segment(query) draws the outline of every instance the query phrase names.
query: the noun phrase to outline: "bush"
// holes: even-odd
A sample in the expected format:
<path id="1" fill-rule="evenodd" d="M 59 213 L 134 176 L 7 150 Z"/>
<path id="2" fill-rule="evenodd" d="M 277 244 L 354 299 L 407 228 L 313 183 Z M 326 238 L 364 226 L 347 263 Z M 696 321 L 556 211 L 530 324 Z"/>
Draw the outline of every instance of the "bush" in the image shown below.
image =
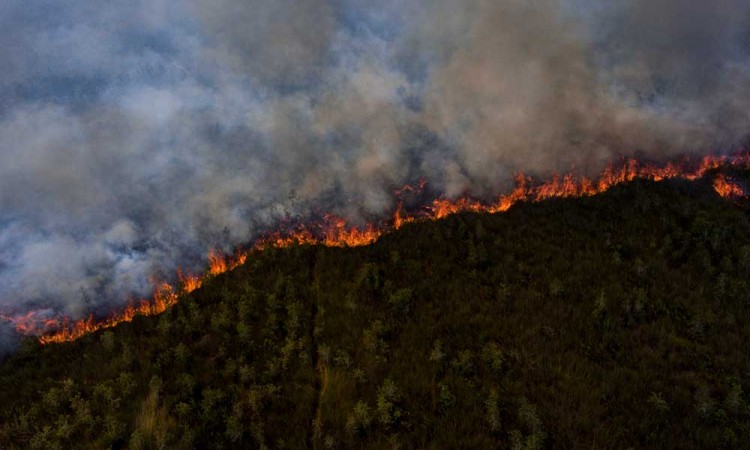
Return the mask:
<path id="1" fill-rule="evenodd" d="M 403 412 L 398 405 L 400 396 L 397 388 L 392 379 L 386 378 L 377 393 L 377 414 L 380 423 L 387 429 L 399 423 L 403 415 Z"/>
<path id="2" fill-rule="evenodd" d="M 370 427 L 372 419 L 370 414 L 370 410 L 366 402 L 358 401 L 353 410 L 347 417 L 346 426 L 348 433 L 355 435 L 360 435 L 366 433 Z"/>

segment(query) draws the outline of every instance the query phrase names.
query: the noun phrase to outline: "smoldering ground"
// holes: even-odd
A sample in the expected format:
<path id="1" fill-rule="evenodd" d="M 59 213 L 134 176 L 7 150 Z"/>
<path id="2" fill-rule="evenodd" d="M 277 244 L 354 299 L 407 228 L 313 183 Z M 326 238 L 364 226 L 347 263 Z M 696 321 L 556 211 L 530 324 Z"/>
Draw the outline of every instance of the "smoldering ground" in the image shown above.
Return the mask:
<path id="1" fill-rule="evenodd" d="M 150 292 L 152 279 L 172 273 L 177 266 L 197 271 L 210 247 L 228 248 L 247 241 L 285 217 L 304 217 L 314 211 L 331 211 L 357 223 L 382 216 L 394 208 L 393 189 L 424 176 L 444 196 L 498 194 L 510 185 L 514 171 L 543 175 L 571 167 L 595 172 L 616 156 L 638 152 L 656 160 L 678 154 L 729 150 L 745 141 L 750 107 L 750 6 L 739 0 L 682 2 L 675 0 L 608 2 L 561 0 L 383 1 L 200 0 L 83 2 L 70 0 L 8 1 L 0 5 L 0 250 L 0 309 L 17 313 L 39 308 L 74 318 L 105 311 Z"/>

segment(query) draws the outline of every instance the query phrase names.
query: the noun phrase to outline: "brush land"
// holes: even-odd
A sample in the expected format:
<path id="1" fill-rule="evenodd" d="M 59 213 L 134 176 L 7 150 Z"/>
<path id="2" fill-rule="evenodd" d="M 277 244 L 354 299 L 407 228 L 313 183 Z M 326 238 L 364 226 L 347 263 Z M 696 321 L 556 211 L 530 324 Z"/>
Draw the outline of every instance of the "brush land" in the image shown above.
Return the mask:
<path id="1" fill-rule="evenodd" d="M 295 247 L 263 251 L 238 269 L 210 280 L 160 317 L 147 317 L 65 344 L 42 346 L 29 337 L 16 355 L 0 366 L 0 448 L 182 449 L 265 448 L 271 449 L 630 448 L 750 448 L 750 214 L 745 204 L 719 198 L 708 180 L 672 182 L 635 181 L 594 197 L 520 204 L 500 215 L 461 213 L 439 221 L 409 224 L 371 246 L 356 248 Z"/>

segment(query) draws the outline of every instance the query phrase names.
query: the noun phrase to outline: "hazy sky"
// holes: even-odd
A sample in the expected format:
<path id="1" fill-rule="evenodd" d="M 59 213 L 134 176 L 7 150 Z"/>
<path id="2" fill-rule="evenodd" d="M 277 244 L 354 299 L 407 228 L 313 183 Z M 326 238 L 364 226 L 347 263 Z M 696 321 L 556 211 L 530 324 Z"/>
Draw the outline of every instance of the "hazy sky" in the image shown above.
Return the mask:
<path id="1" fill-rule="evenodd" d="M 124 304 L 130 296 L 149 294 L 151 276 L 172 272 L 177 265 L 197 268 L 211 246 L 226 248 L 247 241 L 285 216 L 303 216 L 314 210 L 333 211 L 355 222 L 381 216 L 395 207 L 391 192 L 402 184 L 425 176 L 437 192 L 447 196 L 499 194 L 509 186 L 513 172 L 520 170 L 541 175 L 575 166 L 593 172 L 616 156 L 640 152 L 656 159 L 682 153 L 725 151 L 745 141 L 750 105 L 750 6 L 745 0 L 636 0 L 628 1 L 560 0 L 369 1 L 283 0 L 38 0 L 3 0 L 0 9 L 0 311 L 21 312 L 32 308 L 77 317 Z M 87 306 L 82 291 L 94 302 Z"/>

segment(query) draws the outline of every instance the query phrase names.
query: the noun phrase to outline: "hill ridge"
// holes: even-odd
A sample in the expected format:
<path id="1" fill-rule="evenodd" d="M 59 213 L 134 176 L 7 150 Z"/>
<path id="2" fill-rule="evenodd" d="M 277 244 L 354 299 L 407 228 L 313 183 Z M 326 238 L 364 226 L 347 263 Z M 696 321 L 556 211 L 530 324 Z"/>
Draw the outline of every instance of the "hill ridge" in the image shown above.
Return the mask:
<path id="1" fill-rule="evenodd" d="M 181 269 L 177 269 L 178 283 L 173 284 L 163 281 L 156 284 L 152 299 L 132 302 L 122 310 L 115 310 L 108 317 L 96 318 L 92 313 L 88 318 L 72 321 L 68 318 L 49 319 L 45 312 L 31 311 L 21 315 L 0 315 L 0 319 L 9 320 L 22 335 L 37 335 L 43 344 L 70 341 L 100 329 L 111 328 L 122 322 L 128 322 L 138 315 L 150 316 L 160 314 L 177 302 L 182 294 L 189 293 L 201 286 L 207 276 L 214 276 L 243 264 L 252 253 L 271 247 L 286 247 L 291 245 L 316 244 L 353 247 L 372 244 L 381 236 L 397 230 L 405 224 L 417 221 L 441 219 L 449 215 L 465 211 L 497 213 L 506 211 L 519 202 L 538 202 L 556 198 L 585 197 L 603 193 L 618 185 L 640 179 L 659 181 L 681 179 L 692 181 L 712 177 L 714 190 L 723 197 L 732 199 L 746 196 L 747 190 L 724 173 L 728 171 L 740 171 L 750 169 L 750 153 L 745 152 L 727 156 L 705 156 L 697 164 L 686 157 L 680 162 L 669 162 L 663 165 L 645 164 L 634 159 L 622 160 L 619 165 L 610 164 L 595 181 L 572 171 L 562 177 L 555 175 L 549 180 L 536 182 L 523 174 L 516 174 L 516 188 L 488 204 L 464 196 L 455 200 L 437 198 L 427 207 L 410 213 L 404 212 L 404 193 L 419 193 L 425 186 L 426 181 L 422 180 L 417 188 L 408 185 L 396 191 L 394 195 L 398 198 L 398 205 L 391 220 L 378 224 L 370 223 L 364 227 L 348 226 L 343 218 L 327 214 L 320 221 L 302 222 L 284 231 L 273 232 L 260 238 L 248 249 L 239 248 L 230 256 L 211 250 L 208 255 L 209 265 L 205 275 L 184 274 Z"/>
<path id="2" fill-rule="evenodd" d="M 709 181 L 655 183 L 642 180 L 618 187 L 600 196 L 522 204 L 504 214 L 459 213 L 439 221 L 411 224 L 367 247 L 343 248 L 300 246 L 265 251 L 234 270 L 215 277 L 160 316 L 135 318 L 132 322 L 62 345 L 42 346 L 29 339 L 20 353 L 0 368 L 0 445 L 9 448 L 160 448 L 389 448 L 397 444 L 407 448 L 624 448 L 739 448 L 748 441 L 750 360 L 743 352 L 750 334 L 743 322 L 749 307 L 747 279 L 750 263 L 750 223 L 745 205 L 718 198 Z"/>

